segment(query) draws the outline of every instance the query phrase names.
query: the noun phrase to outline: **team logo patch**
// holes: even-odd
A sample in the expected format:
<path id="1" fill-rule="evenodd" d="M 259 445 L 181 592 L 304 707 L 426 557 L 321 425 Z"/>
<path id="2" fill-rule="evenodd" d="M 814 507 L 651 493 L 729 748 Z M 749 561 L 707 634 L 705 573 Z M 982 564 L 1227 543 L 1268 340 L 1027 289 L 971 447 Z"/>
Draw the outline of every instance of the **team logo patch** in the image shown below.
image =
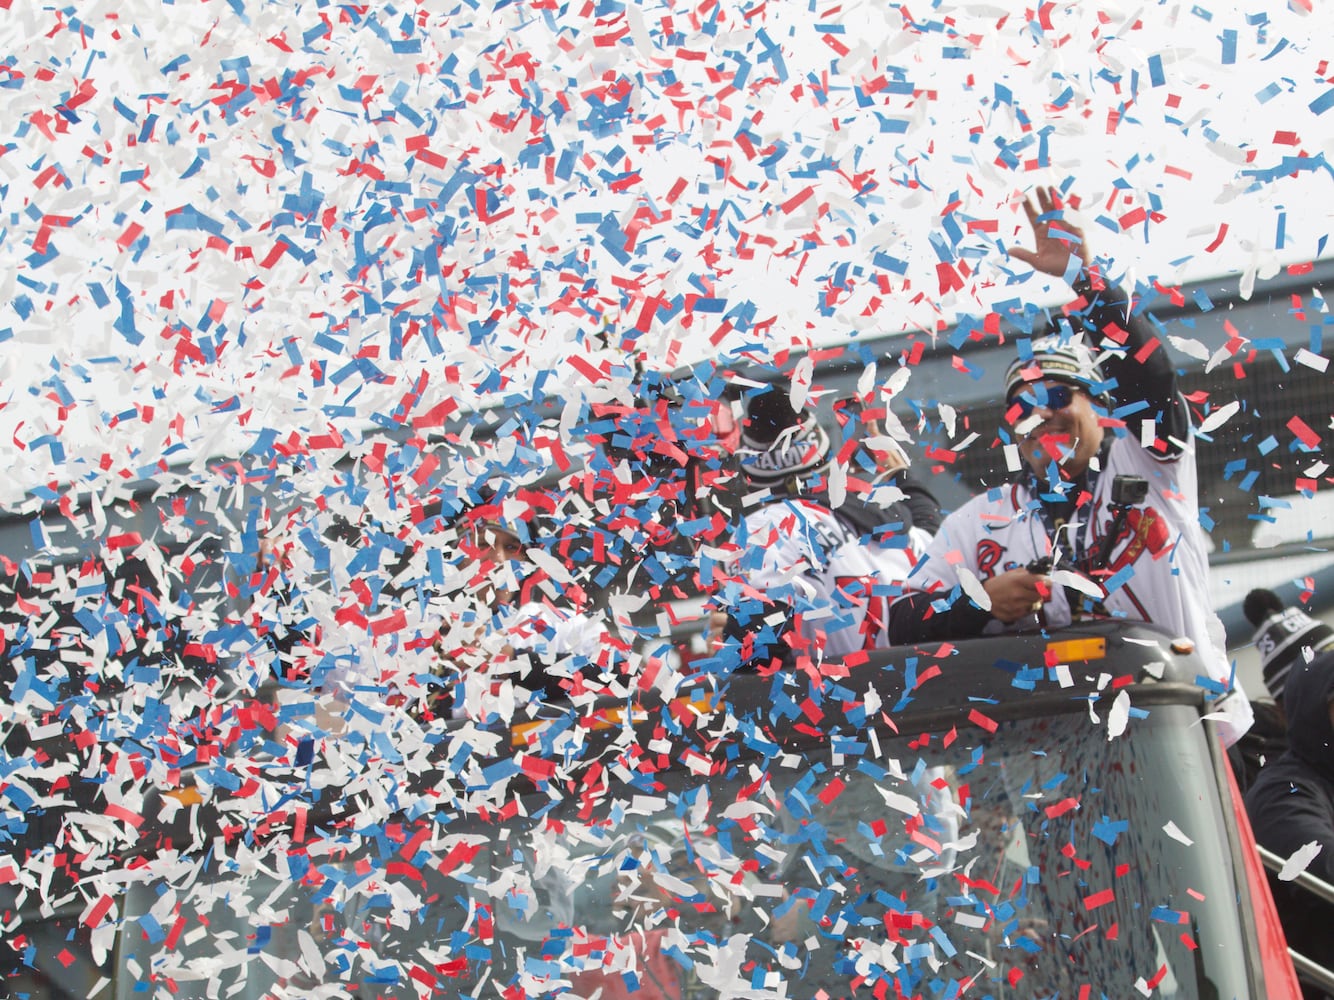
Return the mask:
<path id="1" fill-rule="evenodd" d="M 1169 528 L 1164 518 L 1153 508 L 1129 510 L 1124 528 L 1115 543 L 1120 545 L 1123 539 L 1129 539 L 1110 568 L 1113 573 L 1136 562 L 1147 550 L 1155 560 L 1169 548 L 1171 539 Z"/>
<path id="2" fill-rule="evenodd" d="M 1000 563 L 1005 551 L 1003 545 L 987 538 L 978 542 L 976 556 L 977 573 L 980 579 L 985 580 L 989 579 L 995 575 L 996 568 Z"/>

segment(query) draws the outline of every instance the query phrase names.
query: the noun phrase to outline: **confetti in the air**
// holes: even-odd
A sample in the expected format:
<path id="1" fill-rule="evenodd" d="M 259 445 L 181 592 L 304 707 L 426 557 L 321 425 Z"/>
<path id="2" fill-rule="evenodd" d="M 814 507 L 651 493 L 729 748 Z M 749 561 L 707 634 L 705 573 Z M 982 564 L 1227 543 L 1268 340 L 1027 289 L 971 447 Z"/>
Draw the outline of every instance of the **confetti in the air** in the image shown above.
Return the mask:
<path id="1" fill-rule="evenodd" d="M 0 450 L 0 957 L 15 995 L 165 996 L 958 996 L 1043 987 L 1071 996 L 1156 991 L 1193 973 L 1199 895 L 1157 884 L 1152 915 L 1137 904 L 1135 852 L 1192 847 L 1182 885 L 1205 885 L 1226 863 L 1169 818 L 1181 802 L 1154 744 L 1167 709 L 1136 694 L 1162 672 L 1159 636 L 1095 651 L 1044 646 L 1053 598 L 1119 627 L 1157 619 L 1139 559 L 1190 578 L 1181 531 L 1205 533 L 1218 559 L 1269 542 L 1324 551 L 1288 525 L 1328 523 L 1330 198 L 1331 14 L 1319 5 L 1074 5 L 527 2 L 421 4 L 180 0 L 40 5 L 0 1 Z M 1133 361 L 1170 358 L 1194 424 L 1190 471 L 1154 489 L 1161 510 L 1202 486 L 1188 529 L 1138 509 L 1119 523 L 1122 563 L 1096 575 L 1055 567 L 1021 637 L 939 635 L 888 652 L 893 612 L 931 540 L 900 459 L 949 513 L 979 494 L 999 501 L 1030 465 L 1000 380 L 1044 331 L 1078 324 L 1077 253 L 1052 270 L 1026 262 L 1036 226 L 1084 234 L 1098 273 L 1130 296 L 1098 348 L 1114 357 L 1139 319 L 1158 335 Z M 990 581 L 1023 566 L 997 557 L 976 574 L 956 541 L 957 581 L 926 593 L 925 618 L 1005 607 Z M 815 441 L 821 498 L 862 518 L 817 517 L 756 470 L 780 451 L 802 469 Z M 1099 399 L 1098 427 L 1161 454 L 1174 447 L 1144 404 Z M 805 423 L 762 445 L 748 409 L 770 384 Z M 1230 683 L 1226 649 L 1189 660 L 1211 718 Z M 896 570 L 827 572 L 834 556 L 860 545 Z M 1089 484 L 1058 530 L 1094 516 Z M 1050 190 L 1061 202 L 1039 224 L 1025 207 Z M 1045 458 L 1053 471 L 1078 445 L 1068 435 Z M 1306 596 L 1328 585 L 1303 563 Z M 1037 503 L 1005 516 L 1037 525 Z M 1288 879 L 1321 848 L 1290 857 Z"/>

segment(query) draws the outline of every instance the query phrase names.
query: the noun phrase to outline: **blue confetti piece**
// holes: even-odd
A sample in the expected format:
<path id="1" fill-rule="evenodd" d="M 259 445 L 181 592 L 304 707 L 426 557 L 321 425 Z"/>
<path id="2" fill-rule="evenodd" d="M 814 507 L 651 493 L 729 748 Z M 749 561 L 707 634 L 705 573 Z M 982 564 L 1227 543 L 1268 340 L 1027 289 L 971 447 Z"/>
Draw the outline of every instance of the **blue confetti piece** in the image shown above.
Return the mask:
<path id="1" fill-rule="evenodd" d="M 1107 579 L 1104 584 L 1105 588 L 1109 594 L 1123 586 L 1134 577 L 1134 569 L 1132 565 L 1127 565 Z"/>
<path id="2" fill-rule="evenodd" d="M 929 932 L 931 936 L 947 957 L 952 958 L 956 956 L 957 950 L 949 939 L 940 925 L 936 924 L 931 927 Z"/>
<path id="3" fill-rule="evenodd" d="M 1308 108 L 1317 115 L 1321 115 L 1334 106 L 1334 88 L 1331 88 L 1323 94 L 1308 104 Z"/>
<path id="4" fill-rule="evenodd" d="M 268 925 L 262 925 L 256 928 L 253 943 L 247 947 L 247 954 L 259 954 L 270 943 L 272 936 L 272 927 Z"/>
<path id="5" fill-rule="evenodd" d="M 1162 58 L 1160 54 L 1153 54 L 1148 59 L 1148 64 L 1151 84 L 1154 88 L 1165 84 L 1165 78 L 1163 69 Z"/>
<path id="6" fill-rule="evenodd" d="M 165 940 L 166 934 L 160 923 L 150 914 L 145 914 L 138 919 L 139 926 L 145 937 L 153 944 L 157 944 Z"/>
<path id="7" fill-rule="evenodd" d="M 0 792 L 2 796 L 10 800 L 20 812 L 27 813 L 35 804 L 35 800 L 22 788 L 15 784 L 10 784 Z"/>
<path id="8" fill-rule="evenodd" d="M 1114 846 L 1119 835 L 1127 831 L 1129 827 L 1129 822 L 1125 820 L 1113 821 L 1105 817 L 1094 823 L 1091 832 L 1093 836 L 1109 846 Z"/>
<path id="9" fill-rule="evenodd" d="M 1165 906 L 1157 905 L 1151 911 L 1151 919 L 1158 922 L 1180 925 L 1184 925 L 1190 923 L 1190 915 L 1185 911 L 1175 910 Z"/>
<path id="10" fill-rule="evenodd" d="M 879 124 L 879 133 L 884 134 L 906 134 L 911 123 L 908 119 L 891 117 L 875 112 L 875 116 Z"/>

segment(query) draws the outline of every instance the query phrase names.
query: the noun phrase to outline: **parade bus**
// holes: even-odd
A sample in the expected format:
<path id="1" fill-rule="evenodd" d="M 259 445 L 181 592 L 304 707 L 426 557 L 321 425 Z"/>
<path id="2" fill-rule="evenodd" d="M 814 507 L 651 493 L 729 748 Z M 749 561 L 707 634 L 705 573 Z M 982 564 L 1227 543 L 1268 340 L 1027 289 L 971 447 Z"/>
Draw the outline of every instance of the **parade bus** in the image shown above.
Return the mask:
<path id="1" fill-rule="evenodd" d="M 1294 998 L 1300 994 L 1228 760 L 1210 719 L 1215 698 L 1191 644 L 1145 625 L 1103 621 L 1051 633 L 1019 634 L 874 653 L 818 668 L 717 676 L 701 668 L 663 698 L 641 696 L 576 713 L 559 704 L 536 705 L 507 722 L 442 722 L 393 739 L 352 733 L 293 760 L 228 768 L 217 758 L 183 768 L 176 787 L 145 799 L 137 813 L 99 801 L 67 806 L 58 843 L 70 851 L 126 828 L 117 863 L 69 895 L 20 891 L 53 866 L 39 834 L 27 838 L 28 873 L 0 871 L 0 918 L 31 941 L 22 977 L 10 981 L 11 994 L 35 997 L 555 997 L 1059 997 Z M 263 730 L 262 705 L 250 717 Z"/>
<path id="2" fill-rule="evenodd" d="M 102 550 L 157 546 L 196 600 L 235 588 L 233 562 L 253 557 L 251 514 L 277 496 L 277 467 L 246 468 L 228 458 L 220 485 L 124 484 L 125 502 L 0 515 L 10 645 L 0 692 L 0 992 L 33 997 L 812 996 L 1293 997 L 1297 988 L 1227 761 L 1212 725 L 1215 695 L 1193 650 L 1145 625 L 1107 622 L 1057 634 L 1014 635 L 878 653 L 811 671 L 738 674 L 697 659 L 669 684 L 636 684 L 631 697 L 578 712 L 552 703 L 500 718 L 418 725 L 371 693 L 346 710 L 347 730 L 320 737 L 311 690 L 280 703 L 250 689 L 222 641 L 180 627 L 107 649 L 108 622 L 59 610 L 100 586 L 153 624 L 168 586 L 123 558 L 100 584 Z M 1327 416 L 1327 374 L 1284 355 L 1319 352 L 1302 303 L 1334 280 L 1329 261 L 1285 275 L 1254 297 L 1208 283 L 1173 291 L 1171 308 L 1154 313 L 1187 341 L 1238 348 L 1228 365 L 1199 370 L 1169 340 L 1194 406 L 1245 396 L 1236 416 L 1202 436 L 1199 469 L 1216 574 L 1252 577 L 1228 568 L 1252 552 L 1256 531 L 1315 494 L 1315 447 L 1291 433 Z M 1004 369 L 1012 345 L 962 325 L 926 343 L 891 339 L 811 357 L 825 411 L 852 393 L 871 355 L 912 367 L 915 388 L 888 401 L 919 439 L 918 459 L 947 508 L 1006 476 L 999 450 L 969 443 L 1000 419 L 995 387 L 980 374 Z M 1267 572 L 1323 581 L 1326 539 L 1313 535 L 1263 552 Z M 187 683 L 202 685 L 196 718 L 170 719 L 159 698 Z M 116 658 L 125 684 L 90 691 L 86 668 Z M 105 544 L 70 546 L 69 519 L 94 525 L 106 518 Z M 243 526 L 219 520 L 218 489 L 247 514 Z M 672 618 L 655 594 L 642 615 Z M 33 642 L 16 657 L 18 630 Z M 1258 442 L 1265 461 L 1243 461 Z"/>

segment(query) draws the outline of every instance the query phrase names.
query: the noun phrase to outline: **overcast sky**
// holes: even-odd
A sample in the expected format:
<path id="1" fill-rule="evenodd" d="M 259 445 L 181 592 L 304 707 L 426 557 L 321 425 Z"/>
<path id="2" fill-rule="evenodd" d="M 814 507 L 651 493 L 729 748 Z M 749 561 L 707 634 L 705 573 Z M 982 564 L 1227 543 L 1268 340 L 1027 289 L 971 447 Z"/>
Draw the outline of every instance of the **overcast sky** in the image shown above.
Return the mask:
<path id="1" fill-rule="evenodd" d="M 432 13 L 373 5 L 367 16 L 314 4 L 117 2 L 81 3 L 75 16 L 20 3 L 2 13 L 6 113 L 1 157 L 0 446 L 12 475 L 4 500 L 47 481 L 102 489 L 191 456 L 290 446 L 336 451 L 399 408 L 420 430 L 439 425 L 441 403 L 467 406 L 531 388 L 533 370 L 553 369 L 544 386 L 578 399 L 614 390 L 571 363 L 641 355 L 656 368 L 712 354 L 770 357 L 786 348 L 889 332 L 931 330 L 964 314 L 1063 295 L 1004 254 L 1027 235 L 1018 199 L 1040 183 L 1073 184 L 1093 246 L 1127 276 L 1173 283 L 1218 274 L 1261 275 L 1329 253 L 1334 72 L 1326 56 L 1334 22 L 1327 4 L 1043 4 L 1035 13 L 978 3 L 717 4 L 694 16 L 665 5 L 608 3 L 551 13 L 523 5 Z M 615 349 L 601 353 L 591 334 L 604 329 Z"/>

